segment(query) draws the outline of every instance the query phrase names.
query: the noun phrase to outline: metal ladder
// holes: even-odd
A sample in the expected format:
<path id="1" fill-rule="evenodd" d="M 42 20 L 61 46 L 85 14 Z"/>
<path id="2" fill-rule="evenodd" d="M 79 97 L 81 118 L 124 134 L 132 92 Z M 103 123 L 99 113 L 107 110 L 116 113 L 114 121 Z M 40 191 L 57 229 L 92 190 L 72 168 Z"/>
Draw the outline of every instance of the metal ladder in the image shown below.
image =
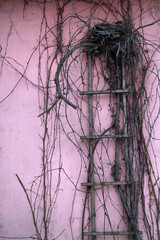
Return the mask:
<path id="1" fill-rule="evenodd" d="M 126 100 L 127 102 L 126 94 L 129 94 L 132 90 L 126 89 L 125 70 L 125 64 L 123 59 L 122 62 L 122 89 L 111 90 L 95 91 L 92 90 L 92 58 L 91 54 L 88 54 L 88 61 L 89 83 L 89 87 L 88 91 L 80 92 L 80 95 L 88 95 L 89 99 L 89 136 L 81 136 L 82 141 L 87 140 L 89 144 L 89 163 L 90 165 L 88 175 L 88 182 L 82 183 L 81 185 L 86 187 L 90 189 L 91 203 L 90 202 L 91 208 L 91 232 L 85 232 L 82 228 L 82 239 L 85 239 L 85 236 L 91 236 L 92 240 L 96 240 L 98 236 L 115 236 L 122 235 L 126 236 L 127 235 L 130 240 L 135 239 L 141 239 L 135 235 L 135 230 L 129 220 L 128 222 L 128 231 L 114 231 L 100 232 L 96 231 L 96 224 L 95 201 L 95 186 L 107 186 L 112 185 L 110 186 L 117 187 L 123 185 L 126 187 L 127 204 L 129 211 L 131 207 L 130 205 L 131 201 L 130 194 L 130 185 L 131 185 L 129 172 L 128 151 L 128 138 L 134 137 L 130 134 L 128 134 L 127 117 L 127 107 Z M 115 138 L 116 149 L 115 158 L 115 163 L 118 167 L 119 159 L 118 153 L 119 151 L 119 139 L 121 138 L 123 141 L 125 152 L 124 154 L 125 158 L 125 181 L 122 182 L 118 181 L 118 177 L 116 175 L 113 182 L 94 182 L 94 168 L 93 145 L 93 141 L 96 139 L 106 139 L 108 138 Z M 120 98 L 120 94 L 123 104 L 123 120 L 124 130 L 122 135 L 118 132 L 113 135 L 103 135 L 99 136 L 97 135 L 93 135 L 93 113 L 92 96 L 99 94 L 116 94 L 117 104 L 119 104 Z M 118 111 L 116 117 L 119 121 L 119 113 Z"/>

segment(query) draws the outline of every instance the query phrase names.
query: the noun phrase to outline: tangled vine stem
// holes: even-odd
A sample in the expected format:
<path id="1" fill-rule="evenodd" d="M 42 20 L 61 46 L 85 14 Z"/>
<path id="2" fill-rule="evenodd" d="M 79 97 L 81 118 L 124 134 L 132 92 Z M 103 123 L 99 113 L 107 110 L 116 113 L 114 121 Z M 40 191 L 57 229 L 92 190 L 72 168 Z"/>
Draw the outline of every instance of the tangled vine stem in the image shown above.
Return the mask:
<path id="1" fill-rule="evenodd" d="M 1 51 L 1 74 L 5 63 L 20 75 L 20 79 L 12 90 L 0 103 L 6 100 L 16 89 L 18 84 L 24 79 L 38 90 L 39 104 L 39 116 L 45 131 L 41 134 L 42 146 L 41 172 L 33 181 L 29 190 L 25 188 L 22 180 L 16 175 L 28 201 L 31 210 L 35 232 L 30 238 L 40 240 L 65 239 L 63 234 L 67 231 L 67 239 L 87 239 L 91 240 L 105 239 L 156 240 L 160 239 L 159 218 L 159 204 L 160 198 L 159 173 L 156 168 L 157 160 L 151 149 L 154 144 L 153 139 L 157 138 L 153 133 L 160 114 L 159 97 L 159 69 L 154 60 L 154 55 L 159 53 L 159 45 L 153 40 L 149 42 L 144 31 L 160 22 L 158 1 L 149 2 L 153 12 L 148 6 L 149 1 L 133 3 L 129 0 L 119 1 L 99 0 L 70 0 L 34 1 L 29 0 L 24 2 L 23 16 L 25 20 L 26 9 L 36 5 L 41 9 L 42 15 L 38 45 L 34 49 L 23 71 L 19 71 L 17 66 L 22 66 L 17 61 L 7 57 L 7 48 L 9 43 L 10 31 L 8 35 L 5 52 Z M 62 179 L 65 175 L 74 190 L 70 216 L 70 230 L 62 229 L 57 233 L 53 225 L 55 209 L 58 205 L 60 190 L 64 187 Z M 73 180 L 70 173 L 65 169 L 61 133 L 65 139 L 71 142 L 77 151 L 76 157 L 79 161 L 79 171 Z M 28 67 L 35 53 L 39 53 L 38 64 L 38 84 L 33 83 L 27 76 Z M 78 236 L 73 220 L 77 201 L 80 206 L 81 229 Z M 55 25 L 52 25 L 46 11 L 53 6 Z M 147 24 L 142 23 L 147 13 L 155 20 Z M 154 103 L 150 104 L 150 98 L 155 95 Z M 44 58 L 46 74 L 43 73 Z M 118 221 L 115 225 L 114 213 Z M 59 156 L 57 161 L 57 151 L 59 151 Z M 75 120 L 72 117 L 74 111 Z"/>

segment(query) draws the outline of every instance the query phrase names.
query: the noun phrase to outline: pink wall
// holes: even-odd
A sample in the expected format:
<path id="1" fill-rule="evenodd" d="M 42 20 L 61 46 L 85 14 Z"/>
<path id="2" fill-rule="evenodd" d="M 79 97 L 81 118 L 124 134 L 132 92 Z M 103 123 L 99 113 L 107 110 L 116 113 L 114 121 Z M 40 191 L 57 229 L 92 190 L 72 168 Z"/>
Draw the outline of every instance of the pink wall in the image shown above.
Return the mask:
<path id="1" fill-rule="evenodd" d="M 43 174 L 42 159 L 42 153 L 44 130 L 44 118 L 38 116 L 44 109 L 45 89 L 38 91 L 38 86 L 46 85 L 47 67 L 51 63 L 56 43 L 54 36 L 51 32 L 46 34 L 47 38 L 42 40 L 40 46 L 36 48 L 40 39 L 46 31 L 41 9 L 43 5 L 32 2 L 25 6 L 24 17 L 23 12 L 24 5 L 23 1 L 17 0 L 15 1 L 0 1 L 0 23 L 1 27 L 0 44 L 2 46 L 0 76 L 0 107 L 1 111 L 0 126 L 1 137 L 0 142 L 0 160 L 1 164 L 0 177 L 0 239 L 9 237 L 31 238 L 35 233 L 31 211 L 24 192 L 15 175 L 17 173 L 27 190 L 31 189 L 32 181 Z M 78 136 L 74 135 L 65 117 L 67 108 L 68 120 L 73 128 L 79 135 L 88 134 L 88 120 L 84 117 L 88 117 L 88 108 L 86 103 L 79 100 L 78 104 L 83 111 L 73 109 L 62 101 L 59 113 L 61 118 L 56 120 L 55 109 L 48 117 L 48 137 L 45 144 L 48 161 L 47 169 L 48 173 L 47 184 L 52 184 L 47 199 L 48 209 L 51 195 L 53 209 L 49 229 L 49 239 L 54 239 L 59 235 L 57 239 L 64 240 L 72 239 L 76 240 L 81 239 L 81 226 L 83 206 L 86 187 L 81 187 L 81 182 L 87 182 L 86 164 L 87 166 L 87 149 Z M 63 17 L 68 17 L 63 28 L 63 40 L 66 47 L 71 35 L 77 30 L 77 34 L 74 44 L 83 37 L 86 32 L 86 27 L 80 34 L 78 31 L 83 24 L 73 15 L 78 12 L 82 19 L 90 13 L 90 4 L 79 1 L 74 1 L 66 6 Z M 106 204 L 110 213 L 110 218 L 115 231 L 127 229 L 113 205 L 117 207 L 123 216 L 123 211 L 119 203 L 119 199 L 115 191 L 108 188 L 105 192 Z M 153 137 L 159 140 L 159 119 L 155 119 L 159 111 L 159 95 L 155 96 L 157 90 L 159 94 L 158 79 L 154 79 L 154 75 L 149 72 L 147 81 L 148 95 L 153 86 L 152 96 L 150 96 L 150 109 L 154 108 L 151 121 L 156 120 L 153 132 Z M 33 186 L 32 192 L 28 192 L 35 209 L 38 225 L 43 234 L 43 205 L 40 197 L 43 192 L 42 185 L 38 185 L 40 177 Z M 81 60 L 85 69 L 87 59 L 84 55 L 78 58 L 76 63 L 72 64 L 70 71 L 70 79 L 73 89 L 87 90 L 87 82 L 83 86 L 80 76 L 82 77 Z M 159 142 L 155 140 L 148 146 L 155 172 L 157 184 L 160 170 L 159 159 L 160 153 Z M 99 115 L 102 120 L 101 130 L 110 126 L 111 120 L 109 108 L 104 110 L 106 102 L 108 107 L 109 99 L 100 98 Z M 46 14 L 49 27 L 56 25 L 56 1 L 46 4 Z M 146 38 L 155 41 L 159 41 L 159 23 L 144 29 Z M 97 229 L 103 232 L 102 220 L 104 213 L 98 200 L 103 196 L 96 195 Z M 147 24 L 153 21 L 154 8 L 143 14 L 143 25 Z M 139 12 L 135 6 L 133 16 L 136 28 L 140 26 Z M 93 16 L 102 19 L 106 17 L 106 13 L 97 7 L 94 12 Z M 113 181 L 108 168 L 109 161 L 104 165 L 105 175 L 105 180 Z M 80 149 L 67 139 L 67 135 L 78 146 L 83 148 L 86 156 L 82 156 Z M 114 157 L 114 143 L 108 152 L 111 162 Z M 49 95 L 53 97 L 50 103 L 54 102 L 55 85 L 52 81 L 52 91 Z M 51 79 L 53 80 L 57 65 L 55 60 L 53 67 Z M 41 60 L 41 79 L 38 75 L 38 61 Z M 116 20 L 110 12 L 107 21 L 112 22 Z M 43 55 L 39 55 L 47 45 L 51 47 Z M 76 100 L 71 93 L 68 98 L 76 105 Z M 159 66 L 159 55 L 157 52 L 155 56 L 157 66 Z M 146 179 L 146 203 L 148 200 L 148 188 Z M 97 168 L 101 168 L 97 153 Z M 91 26 L 97 23 L 97 19 L 93 18 Z M 127 237 L 119 236 L 117 240 L 127 239 Z M 156 227 L 154 231 L 155 237 L 158 240 Z M 148 239 L 143 231 L 143 240 Z M 151 48 L 149 54 L 153 54 L 154 48 Z M 40 36 L 40 29 L 42 25 L 42 36 Z M 53 32 L 55 35 L 57 29 L 53 28 Z M 104 86 L 101 82 L 98 89 Z M 97 152 L 102 151 L 100 145 Z M 114 201 L 114 205 L 110 199 L 110 195 Z M 148 9 L 149 0 L 145 6 Z M 65 126 L 66 134 L 62 131 Z M 47 63 L 47 56 L 51 57 Z M 96 132 L 100 131 L 98 125 Z M 146 129 L 146 142 L 148 137 Z M 149 205 L 147 204 L 148 212 L 149 216 Z M 87 72 L 83 75 L 87 78 Z M 39 187 L 39 195 L 36 195 Z M 98 240 L 104 239 L 99 236 Z M 111 237 L 104 238 L 111 239 Z"/>

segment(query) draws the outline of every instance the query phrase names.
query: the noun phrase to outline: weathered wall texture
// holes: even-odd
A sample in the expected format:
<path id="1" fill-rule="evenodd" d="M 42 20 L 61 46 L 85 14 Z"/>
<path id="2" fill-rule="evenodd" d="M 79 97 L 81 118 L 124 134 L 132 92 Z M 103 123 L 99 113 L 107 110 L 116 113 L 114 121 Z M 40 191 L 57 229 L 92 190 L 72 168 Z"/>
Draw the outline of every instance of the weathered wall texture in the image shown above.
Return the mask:
<path id="1" fill-rule="evenodd" d="M 88 98 L 86 97 L 82 100 L 76 98 L 80 90 L 88 90 L 88 61 L 85 54 L 78 56 L 78 51 L 68 58 L 67 65 L 65 61 L 59 78 L 65 92 L 68 85 L 63 81 L 64 75 L 74 91 L 66 97 L 75 105 L 79 105 L 77 111 L 62 100 L 50 112 L 37 117 L 54 103 L 56 90 L 54 78 L 58 62 L 63 55 L 83 38 L 87 31 L 87 27 L 82 20 L 86 21 L 92 26 L 104 20 L 110 23 L 123 19 L 116 19 L 116 9 L 120 12 L 120 3 L 115 3 L 116 7 L 112 13 L 103 11 L 103 4 L 95 5 L 93 9 L 89 0 L 87 4 L 82 1 L 71 1 L 63 8 L 63 28 L 56 28 L 58 9 L 64 1 L 52 1 L 44 6 L 40 1 L 27 1 L 26 6 L 22 0 L 10 1 L 0 1 L 0 24 L 1 28 L 0 39 L 0 45 L 2 49 L 0 53 L 0 109 L 1 113 L 0 122 L 0 228 L 0 238 L 17 239 L 32 239 L 36 236 L 36 232 L 32 213 L 26 195 L 29 197 L 38 227 L 39 232 L 43 239 L 52 239 L 67 240 L 72 239 L 76 240 L 81 239 L 82 218 L 86 187 L 80 184 L 87 181 L 88 155 L 88 144 L 80 139 L 80 136 L 89 134 L 88 115 Z M 159 81 L 158 77 L 159 67 L 159 23 L 139 30 L 147 39 L 149 45 L 141 45 L 144 51 L 149 51 L 149 55 L 156 65 L 157 69 L 152 63 L 146 77 L 146 84 L 149 104 L 144 110 L 144 135 L 147 143 L 148 139 L 152 138 L 152 143 L 147 146 L 150 154 L 150 160 L 153 164 L 155 176 L 152 183 L 156 185 L 156 199 L 158 199 L 157 185 L 159 181 L 160 166 L 159 162 L 160 150 L 158 141 L 160 128 L 159 111 Z M 109 215 L 113 231 L 127 231 L 127 225 L 123 218 L 125 214 L 116 191 L 110 186 L 100 194 L 95 193 L 97 218 L 96 223 L 97 231 L 103 231 L 106 224 L 105 231 L 111 231 L 109 220 L 104 220 L 105 216 Z M 104 146 L 98 145 L 95 158 L 98 173 L 94 172 L 96 181 L 113 181 L 110 170 L 114 160 L 115 145 L 113 140 L 104 140 Z M 98 99 L 93 98 L 93 104 L 95 108 L 95 129 L 99 134 L 109 127 L 112 123 L 110 108 L 110 97 Z M 158 7 L 152 6 L 147 0 L 140 10 L 139 1 L 134 1 L 132 16 L 135 28 L 154 22 L 158 17 Z M 153 228 L 154 222 L 156 226 L 155 202 L 152 198 L 153 192 L 148 190 L 149 181 L 146 173 L 144 186 L 146 194 L 146 210 L 149 222 L 152 227 L 152 238 L 158 240 L 157 227 Z M 102 73 L 100 60 L 96 59 L 96 65 L 98 69 L 93 70 L 94 89 L 108 90 L 110 85 L 105 85 Z M 147 236 L 143 221 L 139 220 L 140 230 L 144 232 L 142 239 L 151 239 Z M 84 227 L 86 232 L 90 223 L 89 222 L 87 212 Z M 58 29 L 63 30 L 62 38 L 56 39 Z M 104 212 L 103 204 L 100 199 L 104 200 L 108 212 Z M 60 45 L 55 60 L 52 60 L 56 54 L 57 42 Z M 116 240 L 128 239 L 128 237 L 116 236 Z M 112 239 L 112 235 L 104 238 L 100 236 L 96 239 Z M 140 208 L 140 218 L 144 218 L 142 209 Z M 48 78 L 51 82 L 47 90 L 47 84 Z M 153 43 L 158 44 L 150 48 Z M 72 62 L 75 56 L 77 61 Z M 102 1 L 108 5 L 108 1 Z M 68 68 L 70 62 L 72 67 Z M 46 227 L 48 232 L 44 232 Z M 44 207 L 47 209 L 45 214 Z M 61 45 L 63 39 L 63 48 Z M 46 174 L 44 183 L 44 174 Z M 43 14 L 45 10 L 45 18 Z"/>

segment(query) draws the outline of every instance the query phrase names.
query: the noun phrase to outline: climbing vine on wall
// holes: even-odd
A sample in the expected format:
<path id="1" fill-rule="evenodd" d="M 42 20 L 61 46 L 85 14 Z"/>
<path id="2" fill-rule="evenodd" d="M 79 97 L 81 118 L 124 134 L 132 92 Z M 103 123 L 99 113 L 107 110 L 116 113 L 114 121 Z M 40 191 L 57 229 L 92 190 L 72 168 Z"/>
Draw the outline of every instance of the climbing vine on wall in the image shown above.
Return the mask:
<path id="1" fill-rule="evenodd" d="M 154 153 L 154 141 L 159 141 L 154 133 L 154 128 L 159 118 L 159 75 L 158 64 L 155 60 L 155 55 L 159 53 L 159 46 L 155 35 L 150 41 L 149 30 L 152 26 L 159 24 L 159 1 L 125 1 L 71 0 L 33 1 L 24 1 L 23 16 L 24 20 L 27 8 L 36 4 L 41 9 L 42 15 L 38 43 L 31 54 L 24 71 L 18 71 L 9 58 L 6 57 L 7 47 L 5 53 L 1 55 L 1 72 L 4 64 L 8 64 L 22 76 L 12 90 L 1 102 L 5 101 L 16 89 L 20 81 L 26 80 L 31 86 L 37 88 L 39 107 L 39 115 L 43 128 L 43 132 L 40 137 L 42 141 L 41 152 L 41 173 L 33 180 L 29 191 L 23 183 L 23 179 L 16 175 L 18 180 L 26 196 L 30 207 L 35 233 L 31 238 L 41 240 L 58 239 L 64 239 L 64 229 L 56 237 L 52 231 L 54 227 L 53 221 L 55 208 L 59 201 L 59 193 L 63 184 L 63 175 L 67 178 L 74 188 L 70 218 L 70 235 L 67 239 L 124 239 L 123 233 L 127 239 L 160 239 L 159 224 L 159 172 L 156 168 L 158 159 Z M 79 174 L 76 179 L 72 179 L 63 162 L 63 138 L 72 143 L 80 162 Z M 27 76 L 27 70 L 33 56 L 38 53 L 38 85 L 33 84 Z M 73 221 L 78 192 L 82 198 L 81 207 L 81 228 L 78 236 Z M 116 213 L 119 223 L 115 227 L 114 218 L 110 212 L 111 206 Z M 53 23 L 48 20 L 48 7 L 53 9 Z M 97 218 L 99 223 L 96 236 L 94 226 Z M 89 78 L 92 78 L 92 89 L 89 90 Z M 94 162 L 92 166 L 91 162 L 91 143 Z M 92 103 L 92 119 L 90 119 L 89 109 Z M 143 21 L 149 15 L 152 22 Z M 93 209 L 93 192 L 94 191 L 95 206 Z M 92 134 L 88 136 L 90 124 Z M 96 94 L 99 90 L 105 94 Z M 154 103 L 150 100 L 154 94 Z M 94 182 L 98 182 L 97 186 L 93 186 Z M 90 91 L 95 91 L 91 95 Z M 95 177 L 93 182 L 93 172 Z M 9 41 L 9 32 L 7 41 Z"/>

